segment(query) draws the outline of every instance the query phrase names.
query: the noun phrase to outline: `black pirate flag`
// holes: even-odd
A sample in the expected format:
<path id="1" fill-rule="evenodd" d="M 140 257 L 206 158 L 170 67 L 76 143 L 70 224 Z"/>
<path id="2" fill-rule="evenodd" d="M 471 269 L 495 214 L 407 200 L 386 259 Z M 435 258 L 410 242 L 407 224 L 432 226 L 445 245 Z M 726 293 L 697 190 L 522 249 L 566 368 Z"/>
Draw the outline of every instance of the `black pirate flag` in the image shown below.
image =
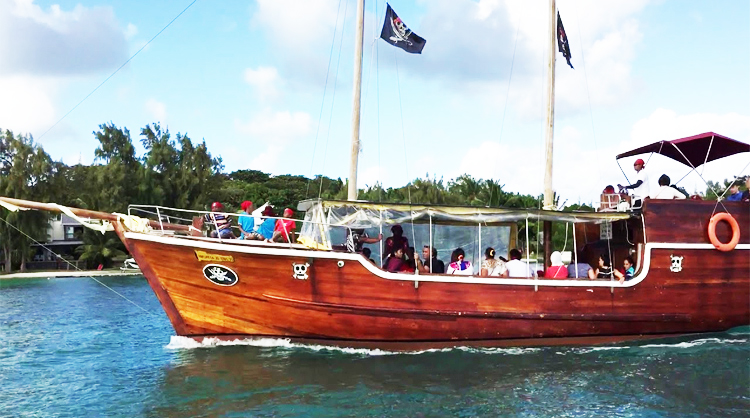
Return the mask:
<path id="1" fill-rule="evenodd" d="M 572 68 L 574 68 L 570 62 L 571 54 L 569 44 L 567 37 L 559 12 L 558 11 L 557 18 L 557 37 L 559 52 L 561 52 L 566 59 L 568 64 Z"/>
<path id="2" fill-rule="evenodd" d="M 390 44 L 405 50 L 406 52 L 420 54 L 425 45 L 426 40 L 413 33 L 402 21 L 393 10 L 388 3 L 384 24 L 381 33 L 381 38 Z"/>

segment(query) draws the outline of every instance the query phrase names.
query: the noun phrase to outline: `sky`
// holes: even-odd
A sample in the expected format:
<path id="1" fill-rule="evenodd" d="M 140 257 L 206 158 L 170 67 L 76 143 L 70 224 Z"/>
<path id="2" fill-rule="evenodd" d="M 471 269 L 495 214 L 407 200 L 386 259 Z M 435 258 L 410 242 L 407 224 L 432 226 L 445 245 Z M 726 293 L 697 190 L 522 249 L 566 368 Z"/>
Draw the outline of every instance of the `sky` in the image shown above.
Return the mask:
<path id="1" fill-rule="evenodd" d="M 31 135 L 55 159 L 70 164 L 92 164 L 98 143 L 93 133 L 104 122 L 128 128 L 139 145 L 141 128 L 152 122 L 206 144 L 211 154 L 222 157 L 225 173 L 248 168 L 278 174 L 348 178 L 351 131 L 355 0 L 176 1 L 92 0 L 76 1 L 0 0 L 0 128 Z M 386 2 L 366 2 L 365 27 L 358 187 L 380 184 L 398 188 L 418 176 L 449 180 L 466 173 L 476 178 L 497 178 L 505 191 L 539 195 L 543 191 L 545 70 L 548 2 L 540 0 L 394 0 L 389 2 L 409 28 L 428 41 L 421 55 L 407 53 L 378 39 Z M 595 202 L 604 186 L 634 180 L 633 157 L 615 161 L 615 155 L 646 144 L 712 131 L 746 143 L 750 142 L 750 2 L 735 0 L 610 0 L 557 0 L 557 7 L 568 34 L 574 70 L 557 53 L 555 102 L 553 187 L 565 204 Z M 697 173 L 660 155 L 643 155 L 654 187 L 660 174 L 668 175 L 689 191 L 705 191 L 704 180 L 720 180 L 750 173 L 750 152 L 700 166 Z M 188 6 L 192 5 L 152 41 L 147 43 Z"/>

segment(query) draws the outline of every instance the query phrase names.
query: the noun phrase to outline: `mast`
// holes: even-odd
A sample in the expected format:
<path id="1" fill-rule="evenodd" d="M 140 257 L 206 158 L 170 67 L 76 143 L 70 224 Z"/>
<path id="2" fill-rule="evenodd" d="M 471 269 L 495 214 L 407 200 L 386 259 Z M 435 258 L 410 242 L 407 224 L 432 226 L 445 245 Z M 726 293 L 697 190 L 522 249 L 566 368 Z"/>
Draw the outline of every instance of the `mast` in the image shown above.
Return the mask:
<path id="1" fill-rule="evenodd" d="M 552 187 L 553 147 L 554 117 L 554 84 L 555 78 L 556 42 L 556 9 L 555 0 L 549 0 L 549 32 L 547 86 L 546 124 L 545 153 L 546 157 L 544 187 L 544 196 L 543 209 L 548 210 L 554 209 L 554 195 Z M 552 250 L 551 240 L 552 238 L 552 225 L 550 221 L 543 221 L 543 237 L 544 265 L 547 269 L 550 265 L 550 257 Z"/>
<path id="2" fill-rule="evenodd" d="M 554 119 L 554 93 L 556 46 L 556 9 L 555 0 L 549 0 L 549 38 L 547 84 L 546 129 L 545 150 L 546 159 L 544 185 L 544 203 L 543 208 L 549 210 L 554 208 L 554 196 L 552 188 L 553 141 Z"/>
<path id="3" fill-rule="evenodd" d="M 360 118 L 361 90 L 363 45 L 364 19 L 364 0 L 358 0 L 357 5 L 357 21 L 354 58 L 353 96 L 352 117 L 352 131 L 350 161 L 350 168 L 348 186 L 348 201 L 356 200 L 358 196 L 357 181 L 357 171 L 359 150 Z"/>

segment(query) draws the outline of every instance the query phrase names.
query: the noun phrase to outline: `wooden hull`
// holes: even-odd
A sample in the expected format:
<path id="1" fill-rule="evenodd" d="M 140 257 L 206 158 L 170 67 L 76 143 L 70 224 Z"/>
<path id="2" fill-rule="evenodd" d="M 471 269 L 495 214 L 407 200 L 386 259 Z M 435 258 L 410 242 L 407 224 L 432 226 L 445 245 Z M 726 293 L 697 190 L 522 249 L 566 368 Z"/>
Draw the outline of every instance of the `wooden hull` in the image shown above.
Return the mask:
<path id="1" fill-rule="evenodd" d="M 227 339 L 247 337 L 277 337 L 344 345 L 378 347 L 440 347 L 448 345 L 536 345 L 611 342 L 634 338 L 718 331 L 750 324 L 750 225 L 748 204 L 738 204 L 733 212 L 743 229 L 740 243 L 734 251 L 720 253 L 709 244 L 705 229 L 713 207 L 699 202 L 670 203 L 669 207 L 656 203 L 644 207 L 645 236 L 670 236 L 661 230 L 677 225 L 686 236 L 681 242 L 666 242 L 663 238 L 642 242 L 642 257 L 636 278 L 625 283 L 580 280 L 552 280 L 472 278 L 438 275 L 412 275 L 383 272 L 358 254 L 269 247 L 259 243 L 216 242 L 124 232 L 120 226 L 117 230 L 160 300 L 178 335 L 197 338 L 211 336 Z M 202 268 L 212 263 L 228 267 L 238 275 L 237 284 L 222 287 L 206 279 Z M 306 279 L 294 278 L 293 264 L 309 264 Z M 683 257 L 681 272 L 670 271 L 672 254 Z M 198 251 L 224 261 L 199 261 Z M 670 210 L 680 213 L 672 219 Z"/>

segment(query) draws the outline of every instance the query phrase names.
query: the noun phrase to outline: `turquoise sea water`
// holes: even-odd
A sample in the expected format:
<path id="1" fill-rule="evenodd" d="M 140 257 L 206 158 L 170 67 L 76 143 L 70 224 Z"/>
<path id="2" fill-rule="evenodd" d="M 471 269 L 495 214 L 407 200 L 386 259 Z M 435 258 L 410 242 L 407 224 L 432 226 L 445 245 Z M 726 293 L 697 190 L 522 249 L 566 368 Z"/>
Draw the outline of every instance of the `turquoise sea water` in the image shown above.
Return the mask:
<path id="1" fill-rule="evenodd" d="M 723 333 L 604 347 L 570 347 L 480 350 L 463 348 L 417 353 L 397 353 L 301 346 L 278 340 L 199 345 L 176 336 L 145 279 L 131 276 L 98 279 L 149 312 L 140 309 L 89 278 L 0 280 L 0 417 L 495 417 L 499 416 L 546 417 L 750 417 L 750 328 L 742 327 Z"/>

